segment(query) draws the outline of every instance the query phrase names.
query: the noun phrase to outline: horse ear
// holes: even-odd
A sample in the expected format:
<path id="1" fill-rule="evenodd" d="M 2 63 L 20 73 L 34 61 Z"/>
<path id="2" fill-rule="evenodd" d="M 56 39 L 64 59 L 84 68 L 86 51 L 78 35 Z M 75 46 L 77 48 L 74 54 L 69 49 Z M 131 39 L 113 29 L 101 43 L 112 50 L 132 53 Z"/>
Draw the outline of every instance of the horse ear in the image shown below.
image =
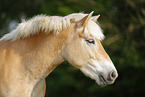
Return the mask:
<path id="1" fill-rule="evenodd" d="M 100 16 L 100 14 L 91 18 L 94 22 L 98 22 L 97 21 Z"/>
<path id="2" fill-rule="evenodd" d="M 79 26 L 83 27 L 87 25 L 87 24 L 91 18 L 91 17 L 94 12 L 93 10 L 90 14 L 84 17 L 78 22 Z"/>

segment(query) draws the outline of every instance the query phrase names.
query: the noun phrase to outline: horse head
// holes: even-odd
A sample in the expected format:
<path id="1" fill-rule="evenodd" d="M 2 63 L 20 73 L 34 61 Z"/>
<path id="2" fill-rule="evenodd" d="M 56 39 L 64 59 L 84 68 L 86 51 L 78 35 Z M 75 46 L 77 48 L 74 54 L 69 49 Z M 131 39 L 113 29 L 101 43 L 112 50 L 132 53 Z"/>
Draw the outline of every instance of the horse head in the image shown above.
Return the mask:
<path id="1" fill-rule="evenodd" d="M 67 42 L 62 53 L 63 58 L 65 59 L 74 66 L 78 68 L 86 75 L 95 80 L 98 84 L 98 85 L 105 86 L 114 83 L 114 82 L 118 75 L 117 71 L 113 63 L 108 55 L 104 49 L 100 41 L 104 38 L 104 36 L 102 32 L 100 27 L 95 23 L 97 20 L 99 16 L 91 17 L 93 13 L 92 11 L 91 13 L 85 16 L 80 20 L 76 20 L 78 21 L 72 19 L 71 21 L 74 26 L 73 27 L 71 30 L 72 30 L 73 35 Z"/>

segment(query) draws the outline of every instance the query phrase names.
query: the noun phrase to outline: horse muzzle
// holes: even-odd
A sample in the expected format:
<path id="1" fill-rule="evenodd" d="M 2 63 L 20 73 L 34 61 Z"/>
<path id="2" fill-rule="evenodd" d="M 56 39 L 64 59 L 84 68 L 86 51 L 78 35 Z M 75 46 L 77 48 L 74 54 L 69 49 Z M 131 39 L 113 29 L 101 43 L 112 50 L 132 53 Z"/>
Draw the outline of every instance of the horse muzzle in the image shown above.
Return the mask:
<path id="1" fill-rule="evenodd" d="M 107 75 L 109 76 L 106 76 L 102 73 L 99 74 L 99 78 L 100 82 L 99 83 L 100 86 L 105 86 L 111 84 L 113 84 L 117 77 L 118 77 L 118 73 L 116 71 L 112 71 Z"/>

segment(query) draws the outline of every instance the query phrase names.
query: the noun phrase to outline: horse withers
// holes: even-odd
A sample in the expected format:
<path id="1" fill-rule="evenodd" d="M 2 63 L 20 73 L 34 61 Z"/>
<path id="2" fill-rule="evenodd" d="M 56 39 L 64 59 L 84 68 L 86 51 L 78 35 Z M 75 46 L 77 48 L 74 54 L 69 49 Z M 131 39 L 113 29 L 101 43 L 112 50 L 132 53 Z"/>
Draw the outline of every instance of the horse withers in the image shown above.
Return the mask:
<path id="1" fill-rule="evenodd" d="M 105 51 L 100 41 L 103 40 L 104 36 L 101 29 L 96 22 L 99 16 L 92 16 L 93 12 L 89 13 L 91 14 L 75 13 L 64 17 L 56 16 L 50 16 L 40 15 L 36 16 L 30 20 L 24 21 L 18 25 L 16 29 L 5 35 L 0 39 L 0 97 L 44 97 L 46 85 L 45 84 L 45 79 L 55 68 L 59 64 L 66 60 L 71 64 L 82 71 L 86 75 L 95 80 L 99 85 L 104 86 L 114 83 L 114 82 L 118 75 L 117 71 L 114 66 L 111 60 Z"/>

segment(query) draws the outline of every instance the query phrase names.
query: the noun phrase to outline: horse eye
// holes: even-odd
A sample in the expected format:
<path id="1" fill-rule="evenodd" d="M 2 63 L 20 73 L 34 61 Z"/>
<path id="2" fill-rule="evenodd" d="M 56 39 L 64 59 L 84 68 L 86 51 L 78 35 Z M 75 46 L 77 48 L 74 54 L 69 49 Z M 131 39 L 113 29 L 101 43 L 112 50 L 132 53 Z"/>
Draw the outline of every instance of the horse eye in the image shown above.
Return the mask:
<path id="1" fill-rule="evenodd" d="M 95 40 L 93 39 L 87 39 L 86 42 L 90 44 L 95 44 Z"/>

